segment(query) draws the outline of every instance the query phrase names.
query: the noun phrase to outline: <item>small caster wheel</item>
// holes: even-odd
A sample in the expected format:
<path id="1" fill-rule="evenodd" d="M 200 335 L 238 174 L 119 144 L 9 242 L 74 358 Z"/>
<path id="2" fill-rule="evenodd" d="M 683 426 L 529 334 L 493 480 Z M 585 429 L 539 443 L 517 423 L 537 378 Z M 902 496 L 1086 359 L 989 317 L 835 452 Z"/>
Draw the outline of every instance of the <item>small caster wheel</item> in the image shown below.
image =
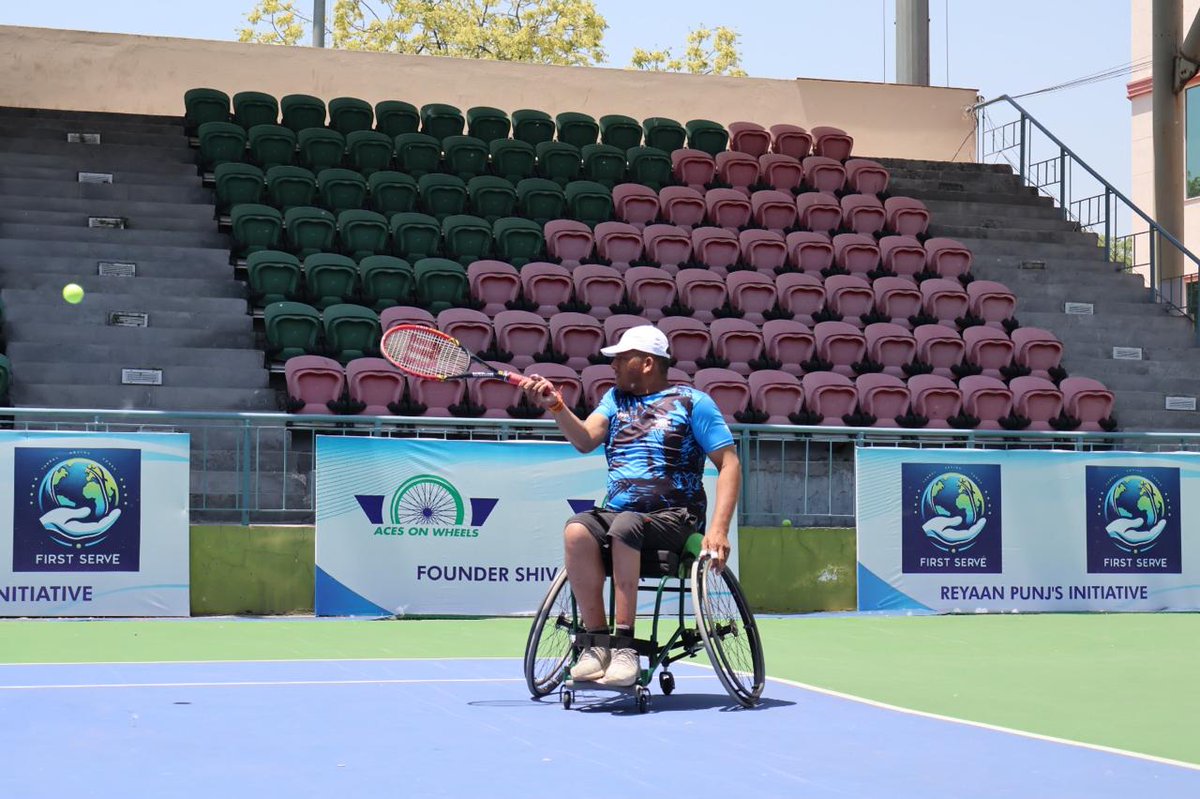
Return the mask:
<path id="1" fill-rule="evenodd" d="M 561 702 L 564 709 L 568 711 L 571 707 L 573 702 L 573 691 L 569 690 L 564 690 L 561 695 Z"/>
<path id="2" fill-rule="evenodd" d="M 664 695 L 670 695 L 674 691 L 675 685 L 674 675 L 667 671 L 660 672 L 659 679 L 660 687 Z"/>
<path id="3" fill-rule="evenodd" d="M 640 685 L 637 691 L 637 708 L 639 713 L 646 713 L 649 707 L 650 691 L 646 688 Z"/>

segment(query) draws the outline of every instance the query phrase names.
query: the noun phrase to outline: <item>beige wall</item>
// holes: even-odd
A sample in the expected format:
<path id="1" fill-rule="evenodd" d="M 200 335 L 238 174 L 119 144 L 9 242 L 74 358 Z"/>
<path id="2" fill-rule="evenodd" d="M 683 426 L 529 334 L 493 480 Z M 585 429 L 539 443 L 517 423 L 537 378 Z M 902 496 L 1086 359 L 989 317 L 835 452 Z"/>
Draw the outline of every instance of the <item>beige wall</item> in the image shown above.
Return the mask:
<path id="1" fill-rule="evenodd" d="M 855 137 L 857 154 L 959 161 L 974 160 L 974 121 L 965 111 L 977 98 L 974 90 L 821 80 L 773 80 L 652 73 L 617 69 L 581 68 L 342 51 L 0 26 L 0 61 L 5 80 L 0 81 L 0 106 L 182 115 L 182 95 L 186 89 L 204 85 L 226 91 L 257 90 L 274 94 L 309 93 L 327 100 L 343 94 L 368 100 L 403 99 L 416 104 L 444 102 L 459 106 L 488 105 L 507 110 L 535 108 L 551 112 L 622 113 L 638 118 L 665 116 L 683 121 L 703 117 L 726 124 L 743 118 L 765 124 L 784 122 L 810 127 L 823 124 L 845 128 Z"/>

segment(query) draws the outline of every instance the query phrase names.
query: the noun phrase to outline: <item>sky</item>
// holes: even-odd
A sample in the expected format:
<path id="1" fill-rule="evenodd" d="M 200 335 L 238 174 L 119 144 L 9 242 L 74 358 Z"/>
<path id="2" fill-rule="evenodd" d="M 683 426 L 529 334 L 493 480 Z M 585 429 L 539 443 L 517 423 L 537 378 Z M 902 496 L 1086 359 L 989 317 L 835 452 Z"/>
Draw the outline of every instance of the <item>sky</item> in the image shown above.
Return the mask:
<path id="1" fill-rule="evenodd" d="M 604 41 L 609 67 L 627 67 L 634 47 L 682 49 L 688 30 L 701 26 L 727 26 L 739 32 L 744 69 L 753 77 L 788 79 L 799 77 L 880 82 L 895 81 L 895 0 L 657 0 L 593 0 L 609 25 Z M 934 85 L 974 88 L 985 98 L 1026 93 L 1127 64 L 1130 60 L 1130 0 L 1007 0 L 1003 4 L 979 0 L 930 0 L 930 81 Z M 49 4 L 8 1 L 0 3 L 0 24 L 233 41 L 255 0 L 207 0 L 200 4 L 139 0 L 57 0 Z M 1130 104 L 1124 92 L 1128 74 L 1082 87 L 1020 99 L 1021 104 L 1056 136 L 1126 194 L 1130 184 Z M 299 7 L 311 11 L 313 0 L 299 0 Z"/>

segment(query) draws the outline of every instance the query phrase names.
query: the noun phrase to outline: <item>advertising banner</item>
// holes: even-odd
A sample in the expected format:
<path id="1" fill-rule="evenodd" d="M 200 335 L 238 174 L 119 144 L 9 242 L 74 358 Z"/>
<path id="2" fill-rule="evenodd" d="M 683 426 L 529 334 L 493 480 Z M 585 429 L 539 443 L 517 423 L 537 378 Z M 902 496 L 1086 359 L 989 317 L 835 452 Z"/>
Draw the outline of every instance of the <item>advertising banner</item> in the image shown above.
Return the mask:
<path id="1" fill-rule="evenodd" d="M 950 612 L 1055 611 L 1147 611 L 1200 609 L 1200 476 L 1200 455 L 1189 453 L 1078 452 L 1023 450 L 1002 451 L 884 448 L 858 448 L 856 474 L 859 608 L 863 610 L 904 609 Z"/>
<path id="2" fill-rule="evenodd" d="M 547 442 L 485 442 L 318 436 L 316 470 L 316 567 L 315 610 L 318 615 L 514 615 L 535 613 L 562 561 L 562 530 L 569 516 L 595 506 L 605 495 L 606 465 L 601 450 L 584 456 L 568 444 Z M 708 463 L 705 479 L 711 509 L 715 496 L 715 468 Z"/>
<path id="3" fill-rule="evenodd" d="M 0 537 L 0 616 L 184 616 L 189 615 L 189 435 L 153 433 L 107 434 L 0 431 L 0 481 L 9 488 L 0 499 L 0 517 L 6 530 Z"/>

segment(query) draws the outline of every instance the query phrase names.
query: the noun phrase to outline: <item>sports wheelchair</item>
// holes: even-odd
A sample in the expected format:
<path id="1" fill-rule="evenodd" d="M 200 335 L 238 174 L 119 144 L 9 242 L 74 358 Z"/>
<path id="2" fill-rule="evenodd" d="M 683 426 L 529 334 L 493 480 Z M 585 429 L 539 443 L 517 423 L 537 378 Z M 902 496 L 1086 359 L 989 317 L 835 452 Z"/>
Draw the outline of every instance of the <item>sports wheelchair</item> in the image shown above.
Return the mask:
<path id="1" fill-rule="evenodd" d="M 678 660 L 697 656 L 703 649 L 721 682 L 733 700 L 748 708 L 754 706 L 761 696 L 765 679 L 764 653 L 756 622 L 737 580 L 730 570 L 714 571 L 709 555 L 700 551 L 702 536 L 693 532 L 682 552 L 643 551 L 638 593 L 655 593 L 650 638 L 645 639 L 589 634 L 580 619 L 565 567 L 558 571 L 533 621 L 524 656 L 524 675 L 532 697 L 538 699 L 558 690 L 563 708 L 570 709 L 577 689 L 596 688 L 634 694 L 639 713 L 649 710 L 650 684 L 656 671 L 663 695 L 672 694 L 676 683 L 669 666 Z M 594 683 L 576 685 L 568 674 L 585 647 L 593 645 L 634 648 L 641 658 L 648 658 L 649 668 L 642 668 L 637 684 L 628 689 L 610 688 Z M 664 642 L 660 633 L 660 623 L 676 615 L 677 625 Z M 675 594 L 677 610 L 668 609 L 664 620 L 664 598 Z M 691 595 L 694 626 L 685 619 L 686 599 Z M 615 603 L 609 580 L 608 619 L 613 619 Z M 606 556 L 606 572 L 611 577 L 611 561 Z M 668 625 L 662 624 L 663 635 Z"/>

